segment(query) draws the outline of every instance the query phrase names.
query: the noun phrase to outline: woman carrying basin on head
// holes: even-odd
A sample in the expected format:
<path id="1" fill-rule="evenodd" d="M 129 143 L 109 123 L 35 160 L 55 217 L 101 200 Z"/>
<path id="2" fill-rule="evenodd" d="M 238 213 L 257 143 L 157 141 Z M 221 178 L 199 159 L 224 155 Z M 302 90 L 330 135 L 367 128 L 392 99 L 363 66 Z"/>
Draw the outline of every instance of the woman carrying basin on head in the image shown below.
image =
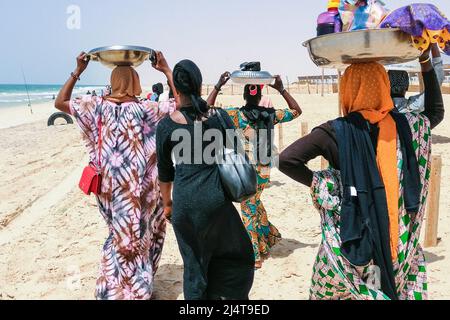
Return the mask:
<path id="1" fill-rule="evenodd" d="M 258 176 L 258 190 L 255 196 L 241 203 L 241 211 L 244 224 L 251 239 L 253 246 L 255 258 L 255 268 L 261 268 L 263 259 L 270 254 L 270 249 L 281 240 L 281 235 L 277 228 L 270 223 L 268 219 L 266 210 L 262 202 L 261 197 L 264 190 L 270 183 L 270 173 L 272 162 L 273 132 L 274 126 L 280 123 L 292 121 L 301 115 L 302 111 L 299 105 L 284 87 L 280 76 L 276 76 L 275 84 L 271 86 L 283 96 L 290 109 L 277 109 L 261 106 L 262 90 L 262 86 L 258 85 L 246 85 L 244 89 L 244 99 L 246 103 L 244 107 L 238 108 L 227 108 L 225 109 L 233 121 L 236 128 L 243 130 L 245 137 L 247 141 L 256 141 L 257 145 L 253 146 L 257 156 L 252 158 L 255 162 Z M 208 99 L 208 105 L 214 105 L 217 97 L 221 89 L 227 82 L 230 78 L 230 74 L 226 71 L 221 77 Z"/>
<path id="2" fill-rule="evenodd" d="M 109 235 L 104 245 L 95 295 L 97 299 L 151 299 L 153 287 L 153 277 L 157 269 L 165 236 L 165 222 L 157 178 L 155 137 L 157 125 L 162 118 L 176 109 L 176 105 L 173 99 L 163 104 L 137 100 L 142 92 L 138 73 L 130 66 L 118 66 L 111 72 L 111 93 L 104 97 L 86 96 L 71 100 L 73 88 L 88 65 L 87 55 L 83 52 L 77 59 L 77 67 L 61 90 L 55 102 L 56 108 L 74 116 L 83 133 L 91 163 L 97 164 L 102 178 L 101 191 L 97 198 L 99 209 L 107 224 L 109 231 Z M 155 69 L 164 73 L 172 85 L 172 73 L 162 53 L 158 52 Z"/>
<path id="3" fill-rule="evenodd" d="M 427 298 L 427 283 L 424 253 L 418 241 L 424 216 L 430 172 L 431 146 L 431 130 L 442 121 L 444 112 L 441 91 L 427 51 L 420 59 L 425 80 L 425 110 L 421 113 L 400 113 L 395 109 L 390 94 L 390 84 L 388 75 L 383 66 L 375 62 L 351 65 L 345 72 L 340 88 L 340 92 L 345 116 L 317 127 L 310 134 L 291 145 L 280 156 L 280 170 L 297 181 L 310 188 L 313 201 L 321 216 L 322 242 L 314 265 L 310 299 L 386 299 L 417 300 Z M 332 169 L 313 173 L 307 166 L 307 162 L 321 155 L 329 161 Z"/>

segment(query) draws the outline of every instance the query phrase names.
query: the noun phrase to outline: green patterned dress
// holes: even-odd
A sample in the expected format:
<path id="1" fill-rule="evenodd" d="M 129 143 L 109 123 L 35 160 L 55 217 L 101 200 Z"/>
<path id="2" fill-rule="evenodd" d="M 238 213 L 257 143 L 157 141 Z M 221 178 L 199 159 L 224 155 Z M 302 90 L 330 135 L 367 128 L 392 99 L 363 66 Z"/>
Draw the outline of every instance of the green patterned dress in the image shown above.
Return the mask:
<path id="1" fill-rule="evenodd" d="M 241 203 L 241 209 L 243 222 L 252 241 L 256 262 L 261 262 L 262 256 L 266 256 L 270 253 L 270 249 L 281 239 L 281 235 L 277 228 L 270 223 L 268 219 L 266 210 L 261 200 L 261 196 L 264 190 L 270 184 L 270 165 L 268 166 L 258 163 L 256 167 L 258 176 L 258 183 L 257 194 L 253 197 Z M 228 108 L 225 109 L 233 121 L 236 128 L 244 131 L 246 138 L 255 133 L 255 126 L 245 118 L 245 115 L 241 112 L 239 108 Z M 295 119 L 300 115 L 297 111 L 288 109 L 278 109 L 275 113 L 274 125 L 285 122 L 289 122 Z"/>
<path id="2" fill-rule="evenodd" d="M 313 202 L 320 213 L 322 233 L 322 242 L 314 266 L 310 296 L 311 300 L 327 299 L 388 300 L 389 298 L 370 280 L 370 273 L 374 271 L 371 265 L 364 267 L 354 267 L 341 255 L 340 222 L 340 208 L 342 187 L 340 181 L 340 172 L 333 169 L 314 173 L 311 191 Z M 399 147 L 397 148 L 398 166 L 398 174 L 400 183 L 399 216 L 399 235 L 398 256 L 394 264 L 395 281 L 398 294 L 400 300 L 418 300 L 427 299 L 427 279 L 424 253 L 419 242 L 420 233 L 425 211 L 431 167 L 431 133 L 429 121 L 425 116 L 414 114 L 406 114 L 412 132 L 413 146 L 416 153 L 419 165 L 421 186 L 421 203 L 419 211 L 416 215 L 412 216 L 405 211 L 404 200 L 402 158 L 402 154 Z"/>

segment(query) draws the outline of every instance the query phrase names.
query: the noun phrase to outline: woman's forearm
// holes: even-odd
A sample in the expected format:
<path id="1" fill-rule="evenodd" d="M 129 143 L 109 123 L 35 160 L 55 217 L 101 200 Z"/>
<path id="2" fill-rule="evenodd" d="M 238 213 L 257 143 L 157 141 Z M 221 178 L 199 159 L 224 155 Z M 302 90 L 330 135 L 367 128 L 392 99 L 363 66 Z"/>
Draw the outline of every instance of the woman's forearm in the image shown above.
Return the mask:
<path id="1" fill-rule="evenodd" d="M 425 110 L 422 114 L 426 116 L 430 121 L 430 125 L 432 129 L 433 129 L 442 122 L 445 112 L 443 100 L 440 86 L 435 73 L 432 68 L 431 71 L 421 73 L 423 74 L 425 93 Z"/>
<path id="2" fill-rule="evenodd" d="M 72 94 L 74 88 L 77 82 L 80 73 L 76 72 L 74 72 L 66 82 L 60 91 L 55 101 L 55 108 L 63 112 L 70 114 L 70 101 Z"/>
<path id="3" fill-rule="evenodd" d="M 160 182 L 160 189 L 164 207 L 171 207 L 172 205 L 172 183 L 170 182 Z"/>
<path id="4" fill-rule="evenodd" d="M 214 106 L 219 92 L 216 88 L 217 87 L 214 87 L 209 96 L 207 100 L 207 104 L 210 106 Z"/>
<path id="5" fill-rule="evenodd" d="M 289 109 L 297 111 L 300 115 L 302 114 L 302 110 L 297 102 L 290 94 L 287 90 L 284 90 L 282 93 L 283 98 L 284 98 L 288 105 Z"/>

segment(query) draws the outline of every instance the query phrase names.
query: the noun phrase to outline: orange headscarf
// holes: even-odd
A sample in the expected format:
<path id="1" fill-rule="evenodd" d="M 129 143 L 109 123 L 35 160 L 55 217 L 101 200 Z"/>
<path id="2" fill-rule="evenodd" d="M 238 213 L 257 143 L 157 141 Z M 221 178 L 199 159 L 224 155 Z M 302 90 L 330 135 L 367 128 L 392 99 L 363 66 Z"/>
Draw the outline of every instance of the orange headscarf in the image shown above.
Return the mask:
<path id="1" fill-rule="evenodd" d="M 390 95 L 390 84 L 388 75 L 383 66 L 375 62 L 350 65 L 346 70 L 341 83 L 340 92 L 344 115 L 354 112 L 358 112 L 368 121 L 372 124 L 377 124 L 380 130 L 378 139 L 377 152 L 377 163 L 379 171 L 385 187 L 389 217 L 390 244 L 393 261 L 397 258 L 399 235 L 398 208 L 399 198 L 399 184 L 397 168 L 397 130 L 395 122 L 389 113 L 394 107 L 392 99 Z"/>
<path id="2" fill-rule="evenodd" d="M 139 76 L 135 69 L 129 66 L 118 66 L 112 71 L 111 78 L 111 86 L 112 94 L 109 96 L 113 98 L 120 99 L 126 97 L 134 97 L 139 96 L 142 92 Z"/>

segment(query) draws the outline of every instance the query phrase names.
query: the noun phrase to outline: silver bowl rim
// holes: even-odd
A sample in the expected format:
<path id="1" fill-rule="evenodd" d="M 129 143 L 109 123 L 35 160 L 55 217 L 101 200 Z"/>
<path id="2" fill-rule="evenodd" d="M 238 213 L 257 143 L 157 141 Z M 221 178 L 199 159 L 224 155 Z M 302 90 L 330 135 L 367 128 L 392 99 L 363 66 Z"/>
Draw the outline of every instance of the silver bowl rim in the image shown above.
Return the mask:
<path id="1" fill-rule="evenodd" d="M 379 28 L 375 29 L 364 29 L 360 30 L 348 31 L 336 33 L 332 33 L 319 36 L 310 39 L 303 42 L 302 44 L 304 47 L 308 47 L 309 43 L 317 39 L 332 37 L 336 35 L 349 34 L 361 33 L 374 32 L 403 32 L 401 29 L 397 28 Z"/>
<path id="2" fill-rule="evenodd" d="M 93 49 L 88 52 L 88 55 L 94 55 L 102 52 L 113 51 L 139 51 L 150 54 L 154 52 L 154 50 L 150 48 L 141 46 L 127 45 L 115 45 L 111 46 L 106 46 L 100 47 Z"/>
<path id="3" fill-rule="evenodd" d="M 248 71 L 236 70 L 231 74 L 231 78 L 239 78 L 258 79 L 273 79 L 274 77 L 267 71 Z"/>

